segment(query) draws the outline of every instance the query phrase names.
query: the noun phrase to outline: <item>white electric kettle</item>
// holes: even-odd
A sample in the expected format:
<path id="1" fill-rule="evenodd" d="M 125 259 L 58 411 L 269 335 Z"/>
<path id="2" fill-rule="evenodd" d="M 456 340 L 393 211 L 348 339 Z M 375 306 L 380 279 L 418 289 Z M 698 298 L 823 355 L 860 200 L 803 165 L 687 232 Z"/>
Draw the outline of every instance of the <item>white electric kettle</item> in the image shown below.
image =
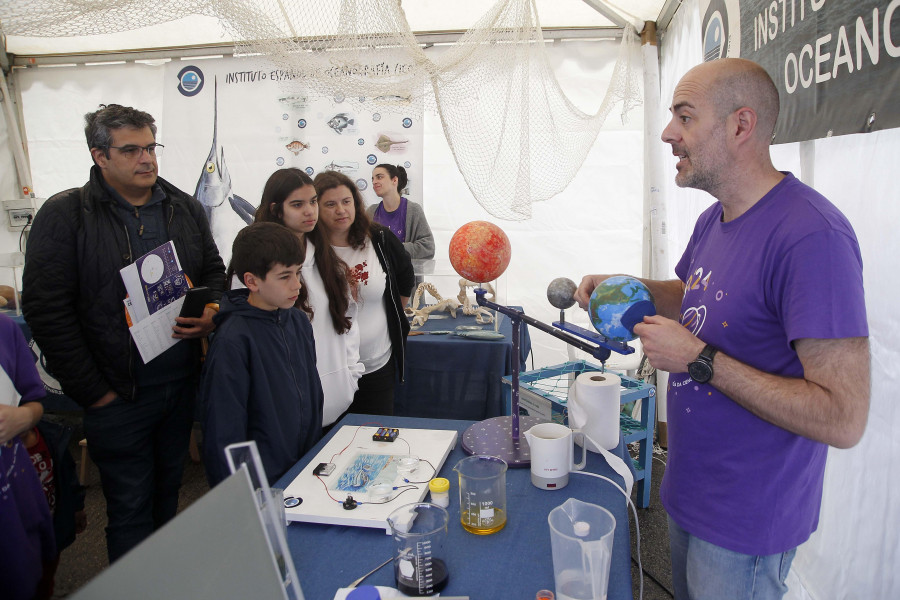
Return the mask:
<path id="1" fill-rule="evenodd" d="M 563 425 L 555 423 L 543 423 L 534 426 L 524 433 L 530 448 L 531 458 L 531 482 L 540 489 L 561 489 L 568 484 L 570 472 L 584 469 L 586 462 L 586 450 L 584 440 L 584 434 L 580 431 L 574 431 Z M 582 452 L 581 460 L 577 465 L 574 461 L 574 442 L 577 435 L 582 436 L 581 444 Z"/>

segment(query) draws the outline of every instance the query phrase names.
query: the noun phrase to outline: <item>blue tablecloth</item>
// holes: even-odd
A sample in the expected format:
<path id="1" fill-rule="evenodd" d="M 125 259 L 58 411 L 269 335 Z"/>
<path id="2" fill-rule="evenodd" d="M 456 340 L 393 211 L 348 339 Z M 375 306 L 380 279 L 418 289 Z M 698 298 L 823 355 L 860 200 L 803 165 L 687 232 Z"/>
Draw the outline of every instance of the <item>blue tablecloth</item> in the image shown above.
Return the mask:
<path id="1" fill-rule="evenodd" d="M 396 387 L 394 411 L 396 415 L 428 418 L 478 420 L 503 415 L 502 376 L 512 374 L 512 324 L 508 317 L 501 315 L 500 332 L 506 337 L 502 340 L 478 340 L 449 335 L 419 335 L 409 337 L 407 342 L 405 383 Z M 457 318 L 429 319 L 418 331 L 454 330 L 459 325 L 476 325 L 474 316 L 466 316 L 458 309 Z M 527 326 L 523 322 L 521 326 L 519 362 L 520 369 L 525 370 L 527 357 L 532 347 Z M 493 324 L 483 326 L 485 330 L 493 331 Z"/>
<path id="2" fill-rule="evenodd" d="M 468 595 L 474 600 L 531 599 L 539 589 L 554 589 L 554 583 L 548 518 L 549 511 L 572 497 L 603 506 L 611 512 L 616 520 L 608 596 L 609 600 L 631 600 L 631 553 L 627 509 L 624 497 L 609 483 L 593 477 L 571 475 L 569 484 L 562 492 L 541 490 L 530 484 L 530 469 L 510 469 L 506 472 L 508 521 L 503 530 L 489 536 L 479 536 L 465 532 L 459 521 L 458 479 L 452 469 L 465 455 L 458 442 L 439 473 L 450 480 L 450 520 L 445 555 L 451 577 L 441 595 Z M 331 525 L 292 523 L 287 529 L 287 539 L 304 595 L 311 600 L 327 600 L 333 598 L 336 591 L 374 568 L 392 555 L 395 542 L 382 530 Z M 460 437 L 471 422 L 466 421 L 367 416 L 350 414 L 337 425 L 359 425 L 377 420 L 384 426 L 430 429 L 457 429 Z M 325 445 L 328 435 L 274 485 L 284 489 Z M 621 478 L 610 469 L 599 455 L 588 453 L 587 471 L 601 474 L 621 483 Z M 392 565 L 388 564 L 365 580 L 365 584 L 395 587 Z M 621 442 L 615 453 L 625 456 Z"/>

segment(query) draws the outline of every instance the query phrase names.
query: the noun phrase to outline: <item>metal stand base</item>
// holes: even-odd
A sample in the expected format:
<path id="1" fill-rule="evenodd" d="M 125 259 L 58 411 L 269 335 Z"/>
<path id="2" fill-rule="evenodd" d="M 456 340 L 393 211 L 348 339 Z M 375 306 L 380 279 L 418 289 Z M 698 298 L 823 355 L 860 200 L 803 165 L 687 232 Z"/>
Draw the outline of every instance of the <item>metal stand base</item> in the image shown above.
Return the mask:
<path id="1" fill-rule="evenodd" d="M 514 440 L 512 433 L 513 429 L 511 416 L 502 416 L 487 419 L 474 424 L 465 431 L 462 438 L 462 449 L 470 454 L 489 455 L 498 457 L 506 461 L 510 468 L 524 468 L 530 466 L 530 450 L 525 436 L 520 436 L 518 440 Z M 526 431 L 533 426 L 543 422 L 539 417 L 525 416 L 519 416 L 519 424 L 522 431 Z"/>

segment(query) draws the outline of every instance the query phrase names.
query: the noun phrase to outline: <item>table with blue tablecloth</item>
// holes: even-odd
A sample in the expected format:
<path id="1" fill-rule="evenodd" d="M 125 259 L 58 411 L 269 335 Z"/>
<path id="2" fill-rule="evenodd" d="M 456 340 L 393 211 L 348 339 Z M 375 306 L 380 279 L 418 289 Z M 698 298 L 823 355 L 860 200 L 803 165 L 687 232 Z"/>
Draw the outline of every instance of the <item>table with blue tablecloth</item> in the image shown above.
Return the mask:
<path id="1" fill-rule="evenodd" d="M 509 469 L 506 476 L 508 521 L 504 529 L 491 535 L 479 536 L 464 531 L 459 521 L 458 479 L 452 468 L 466 455 L 458 441 L 439 473 L 451 481 L 449 513 L 451 517 L 445 547 L 445 556 L 450 576 L 442 595 L 468 595 L 474 600 L 497 599 L 531 599 L 539 589 L 554 589 L 548 513 L 571 497 L 603 506 L 611 512 L 616 520 L 608 593 L 608 600 L 628 600 L 632 599 L 631 578 L 631 552 L 627 510 L 624 496 L 610 483 L 590 476 L 572 475 L 568 486 L 561 490 L 541 490 L 530 484 L 530 469 Z M 395 547 L 392 537 L 380 529 L 294 522 L 287 527 L 287 540 L 305 598 L 324 600 L 333 598 L 336 592 L 391 557 Z M 471 421 L 352 415 L 344 416 L 337 426 L 371 424 L 375 421 L 386 427 L 457 430 L 460 439 Z M 274 487 L 285 489 L 331 438 L 332 432 L 298 462 Z M 621 484 L 622 480 L 598 454 L 588 453 L 587 471 L 601 474 Z M 393 567 L 389 564 L 365 579 L 365 584 L 395 587 Z M 624 450 L 621 442 L 615 453 L 623 458 Z M 398 497 L 397 506 L 408 503 Z"/>
<path id="2" fill-rule="evenodd" d="M 477 326 L 474 316 L 465 316 L 459 308 L 455 319 L 444 313 L 435 313 L 446 318 L 430 318 L 416 331 L 426 333 L 409 337 L 407 343 L 404 384 L 395 387 L 395 415 L 420 417 L 479 420 L 503 414 L 503 400 L 501 378 L 512 373 L 512 324 L 508 317 L 500 315 L 499 333 L 504 335 L 503 340 L 482 340 L 460 337 L 453 334 L 437 335 L 426 332 L 443 331 L 455 331 L 458 326 Z M 520 332 L 519 369 L 525 370 L 527 357 L 532 347 L 527 326 L 522 322 Z M 483 325 L 484 331 L 494 331 L 494 324 Z"/>

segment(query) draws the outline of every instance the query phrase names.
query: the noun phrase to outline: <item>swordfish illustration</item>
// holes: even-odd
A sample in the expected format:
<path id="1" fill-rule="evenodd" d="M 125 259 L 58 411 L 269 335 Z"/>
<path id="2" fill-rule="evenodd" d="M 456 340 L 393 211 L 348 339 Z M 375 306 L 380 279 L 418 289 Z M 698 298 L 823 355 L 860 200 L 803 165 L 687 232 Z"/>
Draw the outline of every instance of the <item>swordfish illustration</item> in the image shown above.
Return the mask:
<path id="1" fill-rule="evenodd" d="M 234 236 L 245 225 L 252 223 L 256 208 L 246 200 L 233 193 L 231 177 L 225 162 L 224 149 L 218 147 L 217 130 L 217 81 L 214 96 L 214 125 L 212 145 L 194 194 L 195 199 L 201 203 L 208 218 L 214 239 L 220 249 L 230 249 Z M 225 206 L 226 199 L 231 210 Z"/>

